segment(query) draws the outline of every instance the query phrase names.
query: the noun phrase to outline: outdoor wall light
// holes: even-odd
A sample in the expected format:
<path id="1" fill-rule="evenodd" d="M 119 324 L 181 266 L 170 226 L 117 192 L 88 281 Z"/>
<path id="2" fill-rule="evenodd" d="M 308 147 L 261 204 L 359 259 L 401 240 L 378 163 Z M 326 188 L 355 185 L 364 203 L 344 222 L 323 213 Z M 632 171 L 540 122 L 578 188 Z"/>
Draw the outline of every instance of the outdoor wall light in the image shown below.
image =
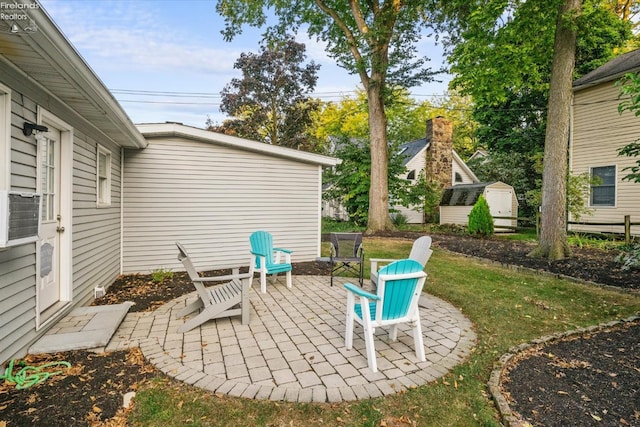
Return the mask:
<path id="1" fill-rule="evenodd" d="M 33 134 L 34 131 L 39 132 L 48 132 L 48 128 L 45 126 L 32 123 L 28 122 L 24 122 L 23 127 L 23 133 L 25 136 L 29 136 Z"/>

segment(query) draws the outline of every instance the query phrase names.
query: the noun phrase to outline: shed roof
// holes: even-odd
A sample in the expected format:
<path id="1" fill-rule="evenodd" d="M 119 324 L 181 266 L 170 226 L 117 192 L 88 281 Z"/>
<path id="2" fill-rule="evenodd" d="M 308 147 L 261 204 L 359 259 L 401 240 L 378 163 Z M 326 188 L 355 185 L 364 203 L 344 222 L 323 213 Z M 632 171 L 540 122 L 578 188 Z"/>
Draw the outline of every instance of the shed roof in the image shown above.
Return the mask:
<path id="1" fill-rule="evenodd" d="M 494 183 L 492 182 L 485 183 L 461 184 L 445 189 L 440 202 L 440 206 L 474 206 L 480 195 L 482 195 L 485 189 L 489 185 Z"/>
<path id="2" fill-rule="evenodd" d="M 39 103 L 54 105 L 54 102 L 68 107 L 85 121 L 77 126 L 83 131 L 89 134 L 99 133 L 121 146 L 136 148 L 142 148 L 147 144 L 118 102 L 67 39 L 39 3 L 37 8 L 33 8 L 34 0 L 14 0 L 14 3 L 26 5 L 21 11 L 31 19 L 30 25 L 35 24 L 36 28 L 33 32 L 24 31 L 16 33 L 10 31 L 11 26 L 15 24 L 21 28 L 25 26 L 25 21 L 0 20 L 0 60 L 8 65 L 20 76 L 11 84 L 24 85 L 24 81 L 30 81 L 37 84 L 47 96 L 42 100 L 34 100 Z"/>
<path id="3" fill-rule="evenodd" d="M 632 51 L 618 56 L 573 82 L 573 91 L 580 90 L 602 83 L 619 79 L 626 73 L 640 71 L 640 49 Z"/>
<path id="4" fill-rule="evenodd" d="M 316 164 L 323 166 L 334 166 L 341 162 L 336 158 L 260 142 L 209 131 L 202 129 L 173 122 L 166 123 L 144 124 L 137 125 L 137 127 L 147 140 L 158 138 L 177 137 L 200 141 L 268 155 L 290 159 L 306 163 Z"/>

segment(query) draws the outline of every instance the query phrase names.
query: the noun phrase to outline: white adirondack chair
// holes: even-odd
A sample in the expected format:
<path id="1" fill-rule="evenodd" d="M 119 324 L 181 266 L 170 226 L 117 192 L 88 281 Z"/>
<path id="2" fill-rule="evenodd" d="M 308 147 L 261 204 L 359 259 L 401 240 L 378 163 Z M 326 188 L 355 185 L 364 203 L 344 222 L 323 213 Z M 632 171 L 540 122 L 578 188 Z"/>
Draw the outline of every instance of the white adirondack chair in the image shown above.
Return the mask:
<path id="1" fill-rule="evenodd" d="M 430 248 L 433 239 L 429 236 L 423 236 L 414 241 L 411 251 L 408 258 L 419 262 L 424 268 L 426 265 L 433 252 Z M 394 261 L 396 259 L 370 258 L 371 267 L 370 277 L 372 289 L 375 291 L 377 285 L 379 264 L 384 263 L 386 264 Z"/>
<path id="2" fill-rule="evenodd" d="M 345 345 L 347 349 L 352 349 L 354 322 L 363 325 L 368 365 L 373 372 L 377 372 L 377 362 L 374 344 L 374 333 L 376 327 L 389 327 L 389 338 L 394 342 L 397 338 L 397 325 L 405 322 L 412 326 L 416 357 L 421 361 L 425 361 L 424 346 L 418 305 L 418 301 L 426 276 L 420 263 L 414 260 L 398 260 L 379 270 L 377 293 L 373 294 L 365 291 L 361 288 L 349 283 L 344 285 L 347 290 L 347 303 Z"/>

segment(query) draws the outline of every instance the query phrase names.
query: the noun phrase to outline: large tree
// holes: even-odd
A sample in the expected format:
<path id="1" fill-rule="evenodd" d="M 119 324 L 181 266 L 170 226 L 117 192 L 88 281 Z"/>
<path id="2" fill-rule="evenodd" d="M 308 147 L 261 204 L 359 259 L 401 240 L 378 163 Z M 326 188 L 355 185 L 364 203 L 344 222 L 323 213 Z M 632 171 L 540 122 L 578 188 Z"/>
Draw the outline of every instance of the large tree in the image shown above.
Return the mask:
<path id="1" fill-rule="evenodd" d="M 432 72 L 425 67 L 426 58 L 417 57 L 417 43 L 421 40 L 423 31 L 431 22 L 430 12 L 422 1 L 410 2 L 398 0 L 301 0 L 294 1 L 273 0 L 217 0 L 217 11 L 226 19 L 225 39 L 230 40 L 242 30 L 243 25 L 264 26 L 270 12 L 277 17 L 277 23 L 267 29 L 267 36 L 278 36 L 304 28 L 310 36 L 326 43 L 328 52 L 346 71 L 358 75 L 367 94 L 370 137 L 371 181 L 369 192 L 369 202 L 367 232 L 373 232 L 393 228 L 389 213 L 387 121 L 385 107 L 389 87 L 410 87 L 431 78 Z"/>
<path id="2" fill-rule="evenodd" d="M 311 114 L 319 108 L 319 102 L 308 97 L 315 88 L 319 66 L 312 61 L 305 65 L 305 45 L 297 42 L 291 37 L 287 37 L 283 40 L 270 43 L 265 41 L 261 44 L 259 53 L 242 53 L 233 66 L 242 72 L 242 77 L 233 79 L 222 90 L 222 98 L 221 111 L 230 114 L 232 118 L 224 122 L 221 128 L 224 132 L 277 145 L 293 148 L 311 148 L 306 128 L 311 124 Z"/>
<path id="3" fill-rule="evenodd" d="M 566 233 L 566 188 L 567 166 L 567 147 L 569 135 L 573 76 L 575 61 L 577 30 L 577 20 L 581 11 L 582 0 L 565 0 L 558 10 L 550 86 L 548 112 L 545 138 L 541 217 L 541 229 L 538 246 L 530 255 L 556 260 L 562 259 L 569 255 L 569 250 Z"/>

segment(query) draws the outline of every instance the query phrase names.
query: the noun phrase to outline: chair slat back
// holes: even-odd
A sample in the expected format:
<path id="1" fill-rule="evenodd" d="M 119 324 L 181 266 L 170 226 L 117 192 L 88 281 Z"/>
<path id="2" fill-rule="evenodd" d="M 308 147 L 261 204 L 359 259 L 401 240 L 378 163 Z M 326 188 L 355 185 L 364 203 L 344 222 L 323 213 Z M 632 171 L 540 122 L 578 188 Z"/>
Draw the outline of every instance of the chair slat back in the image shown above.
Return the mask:
<path id="1" fill-rule="evenodd" d="M 268 231 L 258 230 L 250 235 L 250 243 L 252 252 L 253 252 L 265 257 L 265 261 L 267 265 L 273 264 L 273 240 L 272 236 Z M 260 258 L 256 257 L 256 268 L 261 268 L 261 262 Z"/>
<path id="2" fill-rule="evenodd" d="M 419 262 L 424 268 L 433 251 L 430 248 L 433 239 L 429 236 L 422 236 L 415 241 L 410 252 L 409 259 L 415 260 Z"/>
<path id="3" fill-rule="evenodd" d="M 409 259 L 394 262 L 382 268 L 379 272 L 379 277 L 383 277 L 383 275 L 397 275 L 415 273 L 414 277 L 398 279 L 390 279 L 384 281 L 384 286 L 379 286 L 378 291 L 383 293 L 381 302 L 382 304 L 382 320 L 386 320 L 400 318 L 407 315 L 415 297 L 418 293 L 416 289 L 418 284 L 422 282 L 420 279 L 424 277 L 423 266 L 417 261 Z"/>
<path id="4" fill-rule="evenodd" d="M 330 241 L 334 248 L 335 252 L 334 257 L 339 258 L 341 257 L 346 258 L 359 258 L 359 249 L 362 244 L 362 233 L 330 233 Z"/>
<path id="5" fill-rule="evenodd" d="M 176 241 L 176 244 L 179 250 L 178 260 L 180 260 L 185 268 L 189 276 L 192 281 L 197 280 L 199 276 L 190 258 L 182 244 Z"/>

